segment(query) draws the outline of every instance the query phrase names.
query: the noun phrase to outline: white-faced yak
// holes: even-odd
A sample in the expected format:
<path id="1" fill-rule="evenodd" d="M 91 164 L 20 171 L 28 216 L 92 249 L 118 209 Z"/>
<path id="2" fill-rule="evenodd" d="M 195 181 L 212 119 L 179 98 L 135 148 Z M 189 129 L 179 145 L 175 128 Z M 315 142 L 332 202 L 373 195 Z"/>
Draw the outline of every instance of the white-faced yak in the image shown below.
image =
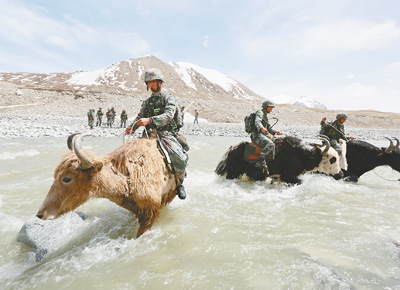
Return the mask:
<path id="1" fill-rule="evenodd" d="M 287 137 L 275 139 L 276 155 L 274 160 L 267 159 L 267 163 L 269 171 L 269 176 L 278 177 L 280 180 L 289 184 L 300 184 L 301 180 L 297 177 L 303 173 L 316 171 L 340 178 L 343 174 L 339 165 L 339 154 L 332 148 L 327 140 L 323 140 L 323 145 L 306 143 L 300 139 L 295 137 L 287 136 Z M 235 146 L 231 146 L 218 165 L 215 171 L 218 175 L 225 175 L 227 179 L 235 179 L 245 175 L 252 180 L 266 180 L 267 174 L 261 169 L 256 167 L 255 163 L 262 149 L 253 143 L 243 142 Z"/>

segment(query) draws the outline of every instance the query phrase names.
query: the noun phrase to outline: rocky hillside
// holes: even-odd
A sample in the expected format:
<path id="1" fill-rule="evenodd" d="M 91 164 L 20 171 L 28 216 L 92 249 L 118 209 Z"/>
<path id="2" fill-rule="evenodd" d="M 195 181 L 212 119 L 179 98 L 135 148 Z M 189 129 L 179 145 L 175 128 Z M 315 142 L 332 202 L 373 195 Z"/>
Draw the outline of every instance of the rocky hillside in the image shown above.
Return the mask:
<path id="1" fill-rule="evenodd" d="M 261 97 L 237 81 L 218 71 L 210 69 L 203 68 L 193 64 L 181 62 L 165 62 L 153 56 L 139 58 L 122 61 L 102 69 L 91 71 L 85 71 L 69 73 L 54 73 L 48 74 L 26 73 L 0 73 L 0 81 L 5 81 L 17 85 L 22 88 L 67 91 L 82 91 L 103 92 L 123 94 L 140 95 L 146 94 L 143 78 L 144 70 L 151 68 L 157 68 L 161 70 L 165 78 L 168 88 L 178 97 L 200 99 L 208 99 L 226 101 L 238 100 L 249 101 L 261 100 Z"/>
<path id="2" fill-rule="evenodd" d="M 214 122 L 223 122 L 228 123 L 243 122 L 243 118 L 251 112 L 259 108 L 264 99 L 237 81 L 218 71 L 203 68 L 193 64 L 182 62 L 165 62 L 153 56 L 122 61 L 103 69 L 84 72 L 43 74 L 29 73 L 0 73 L 0 117 L 12 119 L 16 117 L 26 118 L 27 122 L 37 119 L 70 117 L 84 120 L 88 109 L 101 107 L 105 110 L 113 106 L 119 113 L 122 109 L 126 109 L 130 119 L 137 115 L 141 102 L 150 94 L 146 90 L 143 81 L 143 74 L 146 69 L 155 67 L 161 70 L 165 77 L 167 86 L 177 98 L 179 105 L 186 106 L 187 116 L 193 115 L 195 109 L 199 110 L 201 118 Z M 325 106 L 311 99 L 303 97 L 289 100 L 288 104 L 281 104 L 276 107 L 272 115 L 280 119 L 279 124 L 289 127 L 294 126 L 318 126 L 323 115 L 332 120 L 338 112 L 327 110 Z M 348 111 L 349 117 L 347 127 L 368 128 L 400 128 L 400 114 L 369 111 Z M 277 103 L 282 103 L 284 98 L 280 97 Z"/>

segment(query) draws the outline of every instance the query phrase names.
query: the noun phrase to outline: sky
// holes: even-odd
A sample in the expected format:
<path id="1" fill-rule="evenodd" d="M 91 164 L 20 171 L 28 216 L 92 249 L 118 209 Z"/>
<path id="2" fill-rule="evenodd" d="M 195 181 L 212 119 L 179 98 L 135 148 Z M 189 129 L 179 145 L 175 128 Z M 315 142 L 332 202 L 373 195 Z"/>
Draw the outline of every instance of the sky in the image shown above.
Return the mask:
<path id="1" fill-rule="evenodd" d="M 199 1 L 159 0 L 148 1 L 140 0 L 78 0 L 62 1 L 40 0 L 0 0 L 0 72 L 64 72 L 99 69 L 122 60 L 149 55 L 154 55 L 165 61 L 185 61 L 223 72 L 243 83 L 261 96 L 281 100 L 304 96 L 320 101 L 332 109 L 372 109 L 384 111 L 400 112 L 400 1 L 396 0 L 263 0 L 232 1 L 204 0 Z"/>

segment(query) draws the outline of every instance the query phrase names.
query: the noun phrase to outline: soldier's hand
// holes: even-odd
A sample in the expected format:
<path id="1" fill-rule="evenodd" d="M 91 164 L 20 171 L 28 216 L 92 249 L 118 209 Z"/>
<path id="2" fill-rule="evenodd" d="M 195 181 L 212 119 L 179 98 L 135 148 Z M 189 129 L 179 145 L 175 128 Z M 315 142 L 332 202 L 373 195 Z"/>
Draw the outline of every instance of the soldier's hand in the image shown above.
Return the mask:
<path id="1" fill-rule="evenodd" d="M 260 131 L 262 134 L 268 134 L 268 130 L 265 128 L 261 128 Z"/>
<path id="2" fill-rule="evenodd" d="M 321 121 L 324 122 L 327 120 L 327 117 L 323 117 Z"/>
<path id="3" fill-rule="evenodd" d="M 134 132 L 132 128 L 133 127 L 127 127 L 125 131 L 125 135 L 129 135 L 133 133 Z"/>
<path id="4" fill-rule="evenodd" d="M 275 131 L 275 135 L 282 135 L 283 133 L 279 131 Z"/>
<path id="5" fill-rule="evenodd" d="M 141 126 L 146 126 L 150 124 L 151 124 L 151 119 L 149 118 L 143 118 L 139 119 L 136 123 L 135 122 L 136 126 L 140 127 Z"/>

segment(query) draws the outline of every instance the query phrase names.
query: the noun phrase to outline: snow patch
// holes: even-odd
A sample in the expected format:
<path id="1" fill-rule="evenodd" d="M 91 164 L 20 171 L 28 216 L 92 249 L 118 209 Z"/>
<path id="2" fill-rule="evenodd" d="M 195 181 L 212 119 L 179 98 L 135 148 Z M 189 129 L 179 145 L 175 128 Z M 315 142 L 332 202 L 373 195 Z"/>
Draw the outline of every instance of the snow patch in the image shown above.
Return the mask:
<path id="1" fill-rule="evenodd" d="M 171 62 L 169 64 L 173 67 L 182 80 L 187 86 L 193 88 L 194 90 L 198 90 L 192 80 L 191 76 L 189 72 L 190 70 L 183 66 L 179 65 L 179 63 L 175 63 Z"/>
<path id="2" fill-rule="evenodd" d="M 179 67 L 186 70 L 186 71 L 191 70 L 193 70 L 197 72 L 206 78 L 210 82 L 219 86 L 227 92 L 231 92 L 233 88 L 233 87 L 238 85 L 237 81 L 234 80 L 230 78 L 226 75 L 216 70 L 203 68 L 199 66 L 190 63 L 184 62 L 176 62 L 175 64 Z"/>
<path id="3" fill-rule="evenodd" d="M 73 73 L 71 77 L 67 81 L 67 83 L 75 85 L 95 85 L 99 84 L 97 80 L 104 76 L 105 72 L 105 69 L 99 69 L 99 70 L 80 72 Z"/>
<path id="4" fill-rule="evenodd" d="M 280 95 L 278 96 L 270 97 L 271 100 L 279 104 L 290 104 L 296 106 L 302 107 L 319 109 L 326 110 L 328 109 L 327 106 L 320 102 L 314 99 L 307 97 L 302 96 L 300 97 L 295 97 L 284 95 Z"/>

